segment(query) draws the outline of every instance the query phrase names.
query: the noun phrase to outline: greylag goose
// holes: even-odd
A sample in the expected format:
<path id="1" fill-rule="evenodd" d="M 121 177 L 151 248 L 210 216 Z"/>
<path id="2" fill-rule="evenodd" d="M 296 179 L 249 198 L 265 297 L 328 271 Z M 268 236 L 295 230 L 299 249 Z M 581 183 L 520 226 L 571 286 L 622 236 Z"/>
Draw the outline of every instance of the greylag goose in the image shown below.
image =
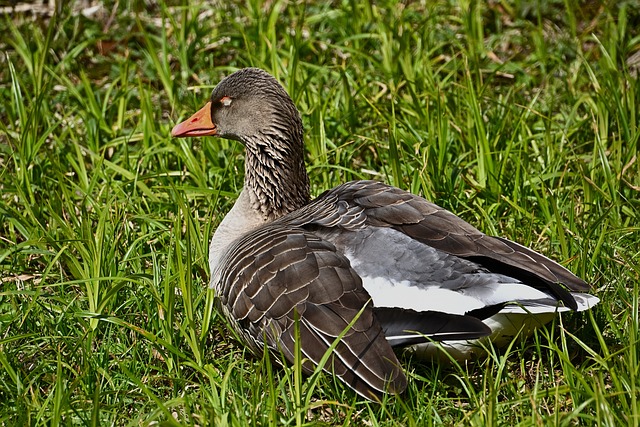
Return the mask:
<path id="1" fill-rule="evenodd" d="M 279 361 L 282 355 L 293 363 L 296 339 L 304 359 L 303 370 L 310 374 L 328 351 L 332 351 L 324 367 L 365 398 L 376 400 L 384 393 L 397 394 L 405 389 L 408 381 L 392 348 L 412 346 L 418 353 L 432 354 L 438 340 L 455 358 L 464 359 L 478 351 L 478 339 L 484 337 L 499 345 L 552 319 L 556 311 L 589 309 L 600 300 L 586 293 L 591 286 L 555 262 L 510 240 L 486 235 L 458 217 L 417 195 L 374 181 L 352 181 L 339 186 L 310 201 L 309 179 L 304 165 L 303 126 L 299 112 L 284 88 L 266 71 L 246 67 L 228 76 L 214 88 L 209 102 L 195 114 L 172 129 L 173 138 L 210 135 L 240 141 L 246 149 L 244 186 L 235 204 L 216 229 L 210 245 L 211 283 L 225 317 L 252 350 L 261 355 L 266 345 Z"/>

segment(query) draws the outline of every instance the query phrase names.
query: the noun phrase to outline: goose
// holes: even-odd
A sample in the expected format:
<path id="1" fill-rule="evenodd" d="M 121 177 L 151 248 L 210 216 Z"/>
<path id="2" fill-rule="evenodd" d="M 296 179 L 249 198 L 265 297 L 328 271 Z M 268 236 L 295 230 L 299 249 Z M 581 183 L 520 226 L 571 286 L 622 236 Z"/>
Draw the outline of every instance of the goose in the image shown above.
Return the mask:
<path id="1" fill-rule="evenodd" d="M 404 392 L 408 380 L 394 349 L 411 348 L 418 356 L 431 357 L 443 349 L 459 361 L 475 356 L 486 339 L 499 346 L 552 320 L 557 312 L 587 310 L 600 300 L 589 293 L 590 285 L 554 261 L 510 240 L 486 235 L 452 213 L 416 195 L 377 181 L 361 180 L 344 183 L 311 200 L 309 180 L 304 163 L 303 126 L 300 114 L 286 90 L 268 72 L 255 68 L 242 68 L 220 81 L 204 107 L 172 129 L 171 137 L 200 137 L 209 135 L 239 141 L 246 150 L 244 184 L 236 201 L 217 228 L 210 243 L 210 286 L 214 289 L 219 308 L 248 347 L 259 356 L 266 346 L 276 359 L 293 363 L 298 350 L 303 358 L 302 370 L 310 375 L 329 351 L 324 368 L 365 398 L 375 400 Z"/>

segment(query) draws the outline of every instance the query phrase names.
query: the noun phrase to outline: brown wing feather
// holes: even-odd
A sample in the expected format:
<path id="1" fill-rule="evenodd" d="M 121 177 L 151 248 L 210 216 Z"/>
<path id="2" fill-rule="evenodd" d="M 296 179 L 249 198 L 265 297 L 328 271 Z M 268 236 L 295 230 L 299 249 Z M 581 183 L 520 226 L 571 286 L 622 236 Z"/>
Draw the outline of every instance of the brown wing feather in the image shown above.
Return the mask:
<path id="1" fill-rule="evenodd" d="M 265 344 L 273 351 L 281 351 L 289 362 L 294 362 L 295 324 L 297 316 L 301 352 L 314 363 L 318 364 L 335 339 L 346 330 L 325 367 L 363 396 L 376 399 L 382 392 L 401 393 L 406 387 L 406 378 L 373 313 L 368 293 L 364 290 L 361 280 L 351 268 L 348 259 L 337 252 L 331 243 L 321 240 L 314 235 L 301 229 L 280 227 L 276 221 L 253 232 L 236 242 L 223 261 L 225 268 L 216 288 L 222 306 L 235 327 L 259 355 Z M 307 373 L 313 372 L 313 365 L 307 364 L 302 366 Z"/>
<path id="2" fill-rule="evenodd" d="M 472 259 L 492 271 L 512 276 L 532 286 L 546 289 L 570 307 L 576 308 L 575 300 L 567 290 L 580 292 L 588 290 L 591 286 L 557 263 L 532 250 L 503 238 L 488 236 L 450 212 L 420 197 L 397 188 L 373 181 L 354 181 L 342 185 L 330 191 L 309 206 L 310 212 L 319 209 L 336 209 L 332 206 L 342 203 L 350 206 L 350 217 L 365 217 L 364 224 L 382 227 L 392 227 L 419 241 L 442 251 L 464 258 Z M 303 214 L 299 218 L 314 223 L 313 216 Z M 349 228 L 350 224 L 339 223 L 345 228 Z"/>

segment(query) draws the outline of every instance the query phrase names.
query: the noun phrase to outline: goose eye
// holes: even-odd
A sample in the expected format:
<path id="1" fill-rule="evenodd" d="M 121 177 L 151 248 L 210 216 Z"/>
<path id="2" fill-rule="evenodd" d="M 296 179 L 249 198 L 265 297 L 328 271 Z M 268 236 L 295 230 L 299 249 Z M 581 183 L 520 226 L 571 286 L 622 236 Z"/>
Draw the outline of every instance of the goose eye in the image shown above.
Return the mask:
<path id="1" fill-rule="evenodd" d="M 226 96 L 222 98 L 221 97 L 220 102 L 221 104 L 226 107 L 230 106 L 232 102 L 232 100 L 230 97 Z"/>

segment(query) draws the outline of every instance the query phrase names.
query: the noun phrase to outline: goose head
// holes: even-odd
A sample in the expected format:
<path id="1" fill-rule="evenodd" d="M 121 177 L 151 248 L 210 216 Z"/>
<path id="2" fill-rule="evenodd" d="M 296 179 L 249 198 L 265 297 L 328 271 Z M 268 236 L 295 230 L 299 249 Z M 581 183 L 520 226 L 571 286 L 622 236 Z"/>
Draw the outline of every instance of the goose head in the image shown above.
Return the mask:
<path id="1" fill-rule="evenodd" d="M 255 68 L 244 68 L 223 79 L 215 88 L 208 103 L 188 119 L 175 126 L 170 134 L 174 137 L 205 136 L 211 135 L 239 141 L 249 147 L 265 137 L 271 137 L 271 145 L 302 144 L 303 125 L 299 113 L 290 97 L 277 80 L 265 71 Z"/>
<path id="2" fill-rule="evenodd" d="M 245 172 L 245 186 L 252 206 L 267 218 L 273 219 L 299 208 L 309 201 L 309 181 L 304 164 L 303 127 L 300 114 L 289 95 L 276 79 L 263 70 L 255 68 L 244 68 L 226 77 L 214 88 L 210 100 L 198 111 L 186 120 L 176 125 L 171 132 L 172 137 L 214 136 L 240 141 L 246 147 Z"/>

